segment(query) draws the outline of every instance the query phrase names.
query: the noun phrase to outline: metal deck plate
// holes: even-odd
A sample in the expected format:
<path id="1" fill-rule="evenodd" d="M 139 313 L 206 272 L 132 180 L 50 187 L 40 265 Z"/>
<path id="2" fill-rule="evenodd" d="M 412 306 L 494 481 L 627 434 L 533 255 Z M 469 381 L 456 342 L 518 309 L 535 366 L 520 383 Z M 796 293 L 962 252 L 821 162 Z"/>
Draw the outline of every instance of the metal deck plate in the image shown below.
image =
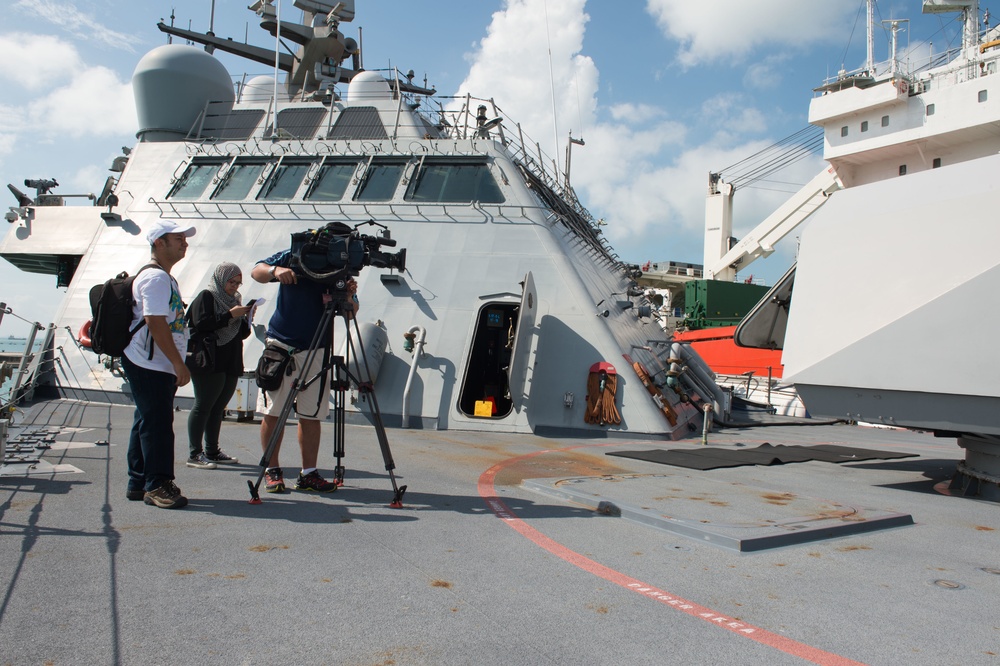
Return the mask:
<path id="1" fill-rule="evenodd" d="M 771 489 L 683 474 L 664 473 L 652 475 L 620 475 L 593 477 L 543 478 L 526 480 L 523 485 L 527 489 L 587 506 L 608 516 L 617 516 L 675 534 L 739 552 L 753 552 L 913 524 L 912 516 Z"/>

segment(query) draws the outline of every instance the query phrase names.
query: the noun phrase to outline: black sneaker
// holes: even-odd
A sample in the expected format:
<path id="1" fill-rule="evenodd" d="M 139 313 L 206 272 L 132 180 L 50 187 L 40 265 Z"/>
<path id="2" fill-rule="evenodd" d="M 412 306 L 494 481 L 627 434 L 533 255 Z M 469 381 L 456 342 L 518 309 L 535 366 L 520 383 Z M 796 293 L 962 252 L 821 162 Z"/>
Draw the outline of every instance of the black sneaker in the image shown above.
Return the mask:
<path id="1" fill-rule="evenodd" d="M 201 469 L 216 469 L 217 465 L 208 459 L 206 455 L 202 452 L 195 455 L 187 460 L 186 465 L 189 467 Z"/>
<path id="2" fill-rule="evenodd" d="M 281 468 L 270 468 L 265 471 L 264 481 L 265 479 L 265 490 L 269 493 L 283 493 L 286 489 Z"/>
<path id="3" fill-rule="evenodd" d="M 184 507 L 189 501 L 182 495 L 180 490 L 173 481 L 165 481 L 161 486 L 154 490 L 145 493 L 144 498 L 145 504 L 152 505 L 162 508 L 171 509 Z"/>
<path id="4" fill-rule="evenodd" d="M 227 465 L 234 464 L 238 464 L 238 459 L 230 456 L 220 450 L 213 454 L 206 454 L 207 460 L 213 463 L 221 465 L 223 464 Z"/>
<path id="5" fill-rule="evenodd" d="M 316 469 L 305 475 L 299 474 L 295 489 L 316 492 L 331 493 L 336 491 L 337 487 L 335 483 L 324 480 Z"/>
<path id="6" fill-rule="evenodd" d="M 126 499 L 130 501 L 143 501 L 146 492 L 142 489 L 127 489 L 126 494 Z"/>

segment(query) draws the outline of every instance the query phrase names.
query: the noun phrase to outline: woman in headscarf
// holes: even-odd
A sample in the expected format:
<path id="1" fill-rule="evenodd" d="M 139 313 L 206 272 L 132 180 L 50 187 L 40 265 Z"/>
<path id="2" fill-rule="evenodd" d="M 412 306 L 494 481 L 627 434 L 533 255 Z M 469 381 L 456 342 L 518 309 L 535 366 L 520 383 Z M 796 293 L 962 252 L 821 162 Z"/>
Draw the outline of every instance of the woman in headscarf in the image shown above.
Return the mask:
<path id="1" fill-rule="evenodd" d="M 202 469 L 214 469 L 219 464 L 234 464 L 239 461 L 220 450 L 219 440 L 221 425 L 226 407 L 233 395 L 239 378 L 243 373 L 243 341 L 251 334 L 247 316 L 252 306 L 242 304 L 242 297 L 238 290 L 242 283 L 242 270 L 232 262 L 221 262 L 209 280 L 207 288 L 198 294 L 189 307 L 187 315 L 192 337 L 187 363 L 191 371 L 195 402 L 188 419 L 188 430 L 190 454 L 186 466 Z"/>

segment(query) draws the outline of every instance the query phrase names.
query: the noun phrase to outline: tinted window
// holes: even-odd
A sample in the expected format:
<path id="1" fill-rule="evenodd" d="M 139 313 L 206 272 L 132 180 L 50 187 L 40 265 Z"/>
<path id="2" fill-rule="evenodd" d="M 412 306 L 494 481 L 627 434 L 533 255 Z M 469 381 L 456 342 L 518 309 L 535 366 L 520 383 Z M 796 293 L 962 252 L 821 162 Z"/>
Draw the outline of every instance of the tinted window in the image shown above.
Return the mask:
<path id="1" fill-rule="evenodd" d="M 349 184 L 357 166 L 355 161 L 347 162 L 326 162 L 320 169 L 317 176 L 306 195 L 306 199 L 317 201 L 336 201 L 342 198 Z"/>
<path id="2" fill-rule="evenodd" d="M 475 201 L 486 203 L 501 203 L 505 200 L 500 189 L 486 164 L 425 164 L 418 172 L 411 194 L 407 198 L 414 201 L 468 203 Z"/>
<path id="3" fill-rule="evenodd" d="M 276 167 L 259 195 L 257 199 L 280 200 L 290 200 L 294 197 L 309 167 L 309 163 L 303 163 L 283 162 Z"/>
<path id="4" fill-rule="evenodd" d="M 217 173 L 223 162 L 202 162 L 190 164 L 167 198 L 185 200 L 195 200 L 202 196 Z"/>
<path id="5" fill-rule="evenodd" d="M 373 162 L 368 168 L 363 181 L 355 198 L 360 201 L 386 201 L 392 199 L 406 163 L 401 162 L 385 163 Z"/>
<path id="6" fill-rule="evenodd" d="M 266 162 L 237 162 L 228 171 L 224 180 L 213 195 L 211 199 L 236 200 L 245 199 L 261 174 L 265 166 Z"/>

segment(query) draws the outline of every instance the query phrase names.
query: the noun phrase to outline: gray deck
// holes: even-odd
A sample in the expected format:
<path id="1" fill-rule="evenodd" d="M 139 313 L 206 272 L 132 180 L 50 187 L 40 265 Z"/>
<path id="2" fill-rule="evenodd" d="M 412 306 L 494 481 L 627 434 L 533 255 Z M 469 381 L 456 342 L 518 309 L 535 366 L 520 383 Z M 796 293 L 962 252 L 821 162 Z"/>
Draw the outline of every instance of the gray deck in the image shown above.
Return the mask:
<path id="1" fill-rule="evenodd" d="M 371 427 L 347 427 L 347 485 L 332 495 L 262 494 L 263 505 L 250 505 L 246 480 L 255 480 L 260 453 L 257 423 L 225 422 L 224 449 L 244 464 L 210 471 L 186 468 L 185 412 L 177 412 L 177 482 L 191 502 L 184 510 L 168 511 L 125 500 L 125 448 L 132 414 L 128 407 L 58 401 L 40 403 L 18 415 L 10 435 L 42 430 L 52 433 L 52 448 L 38 450 L 39 463 L 7 467 L 0 476 L 0 664 L 255 664 L 272 662 L 358 664 L 770 664 L 825 663 L 1000 664 L 1000 505 L 936 493 L 963 453 L 952 441 L 918 433 L 839 426 L 746 428 L 710 433 L 711 446 L 827 443 L 917 453 L 919 458 L 843 464 L 813 462 L 695 471 L 604 455 L 608 451 L 661 446 L 647 440 L 546 439 L 524 435 L 388 430 L 400 484 L 408 485 L 402 510 L 389 508 L 391 489 Z M 740 552 L 705 533 L 743 539 L 815 520 L 835 526 L 882 516 L 910 516 L 913 520 L 872 526 L 872 530 Z M 291 425 L 282 454 L 287 476 L 294 476 L 299 460 Z M 320 464 L 330 476 L 332 426 L 326 425 Z M 699 438 L 663 446 L 698 447 Z M 664 529 L 674 522 L 691 530 Z"/>

